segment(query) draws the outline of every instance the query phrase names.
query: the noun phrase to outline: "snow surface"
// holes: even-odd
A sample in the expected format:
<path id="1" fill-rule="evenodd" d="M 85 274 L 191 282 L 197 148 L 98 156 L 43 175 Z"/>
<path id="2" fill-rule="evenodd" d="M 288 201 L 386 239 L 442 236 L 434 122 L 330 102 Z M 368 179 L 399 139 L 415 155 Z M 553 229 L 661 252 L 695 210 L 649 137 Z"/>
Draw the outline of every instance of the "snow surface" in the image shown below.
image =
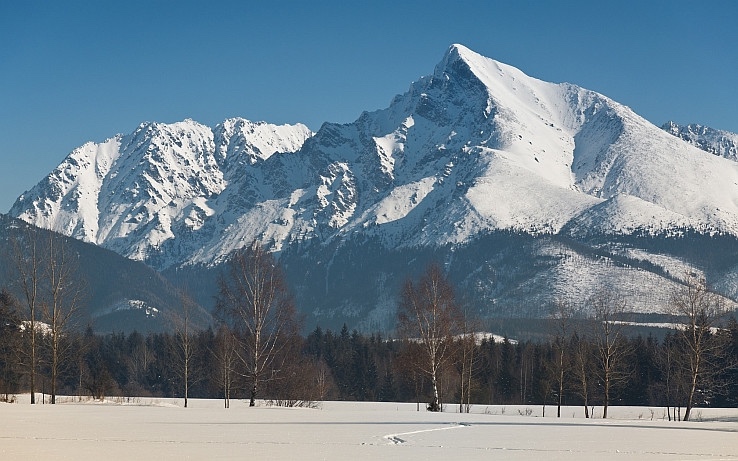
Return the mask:
<path id="1" fill-rule="evenodd" d="M 642 460 L 738 459 L 738 409 L 695 409 L 691 422 L 668 422 L 663 408 L 633 407 L 610 407 L 611 419 L 600 419 L 601 408 L 595 408 L 595 419 L 584 419 L 580 407 L 563 407 L 562 418 L 555 418 L 556 407 L 546 407 L 544 419 L 541 406 L 472 406 L 472 414 L 458 414 L 456 406 L 447 406 L 447 412 L 435 414 L 416 410 L 416 403 L 386 403 L 324 402 L 316 409 L 295 409 L 260 406 L 250 409 L 244 401 L 232 400 L 230 409 L 224 409 L 222 401 L 189 399 L 189 409 L 182 408 L 182 400 L 160 399 L 119 399 L 102 403 L 76 402 L 74 398 L 60 398 L 61 404 L 30 406 L 23 395 L 23 403 L 0 405 L 4 420 L 0 455 L 3 459 L 70 460 L 78 461 L 147 459 L 166 460 L 197 459 L 292 459 L 311 460 L 334 459 L 370 460 L 385 459 L 422 460 L 434 459 L 579 460 L 637 459 Z"/>

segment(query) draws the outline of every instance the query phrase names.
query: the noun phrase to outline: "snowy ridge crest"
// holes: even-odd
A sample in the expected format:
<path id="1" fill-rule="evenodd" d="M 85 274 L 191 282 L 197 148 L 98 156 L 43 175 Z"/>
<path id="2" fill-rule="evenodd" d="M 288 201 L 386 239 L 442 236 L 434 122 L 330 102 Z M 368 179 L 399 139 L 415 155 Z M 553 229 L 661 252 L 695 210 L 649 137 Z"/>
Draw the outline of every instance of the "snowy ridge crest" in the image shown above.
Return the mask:
<path id="1" fill-rule="evenodd" d="M 726 131 L 714 129 L 709 127 L 697 124 L 681 125 L 671 121 L 663 125 L 662 128 L 669 133 L 682 139 L 706 152 L 726 158 L 734 161 L 738 161 L 738 134 Z"/>
<path id="2" fill-rule="evenodd" d="M 513 230 L 536 234 L 603 234 L 662 233 L 676 227 L 738 235 L 738 164 L 731 146 L 711 156 L 686 136 L 675 137 L 605 96 L 569 83 L 549 83 L 528 76 L 520 70 L 477 54 L 462 45 L 451 45 L 431 74 L 416 81 L 385 109 L 363 113 L 353 124 L 325 123 L 316 134 L 303 125 L 273 125 L 230 118 L 212 129 L 191 120 L 170 124 L 144 123 L 131 135 L 119 135 L 100 144 L 89 143 L 70 154 L 59 167 L 15 203 L 10 213 L 34 224 L 98 244 L 161 269 L 196 263 L 212 264 L 256 238 L 276 252 L 309 240 L 325 244 L 355 237 L 376 239 L 388 248 L 461 244 L 493 230 Z M 707 137 L 708 130 L 687 129 Z"/>

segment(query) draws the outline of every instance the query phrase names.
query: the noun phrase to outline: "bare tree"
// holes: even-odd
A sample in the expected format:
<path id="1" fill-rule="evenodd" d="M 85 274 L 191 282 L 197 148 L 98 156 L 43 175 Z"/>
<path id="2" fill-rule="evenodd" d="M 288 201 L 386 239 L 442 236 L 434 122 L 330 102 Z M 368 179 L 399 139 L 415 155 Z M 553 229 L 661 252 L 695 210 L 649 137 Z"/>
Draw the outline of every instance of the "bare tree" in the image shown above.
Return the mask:
<path id="1" fill-rule="evenodd" d="M 318 365 L 313 360 L 284 360 L 279 379 L 270 380 L 268 391 L 269 396 L 268 405 L 291 407 L 316 408 L 319 406 L 318 400 L 319 390 L 317 385 L 320 378 Z M 303 341 L 301 337 L 294 335 L 287 346 L 282 349 L 281 354 L 294 357 L 300 356 L 303 345 Z"/>
<path id="2" fill-rule="evenodd" d="M 128 383 L 126 391 L 138 395 L 145 393 L 143 385 L 146 380 L 146 376 L 152 363 L 155 363 L 156 357 L 153 349 L 149 343 L 151 336 L 147 339 L 135 331 L 129 337 L 130 349 L 125 361 L 129 371 Z"/>
<path id="3" fill-rule="evenodd" d="M 569 359 L 567 356 L 567 344 L 570 334 L 571 324 L 573 313 L 573 309 L 570 303 L 561 299 L 556 299 L 552 309 L 552 317 L 554 328 L 554 342 L 555 354 L 553 370 L 558 393 L 557 400 L 557 417 L 561 417 L 561 408 L 563 401 L 566 374 L 569 368 Z"/>
<path id="4" fill-rule="evenodd" d="M 45 250 L 48 259 L 44 266 L 46 291 L 42 304 L 43 318 L 47 325 L 50 350 L 51 396 L 51 404 L 56 403 L 56 396 L 60 364 L 71 352 L 72 343 L 65 337 L 70 327 L 70 322 L 78 309 L 84 293 L 83 285 L 77 272 L 78 255 L 70 250 L 56 234 L 49 233 L 48 244 Z"/>
<path id="5" fill-rule="evenodd" d="M 194 361 L 196 350 L 195 343 L 196 343 L 192 329 L 191 320 L 191 315 L 195 305 L 191 297 L 183 291 L 180 291 L 180 296 L 182 308 L 181 315 L 174 315 L 171 320 L 174 325 L 174 335 L 171 354 L 176 363 L 174 370 L 177 377 L 182 384 L 184 397 L 184 408 L 188 407 L 189 388 L 193 381 L 194 369 Z"/>
<path id="6" fill-rule="evenodd" d="M 221 325 L 216 333 L 214 344 L 214 348 L 210 351 L 215 359 L 218 372 L 215 377 L 216 382 L 223 391 L 224 407 L 229 409 L 231 394 L 233 388 L 237 358 L 236 347 L 237 349 L 237 341 L 232 331 L 226 325 Z"/>
<path id="7" fill-rule="evenodd" d="M 438 265 L 431 265 L 415 284 L 410 279 L 404 284 L 398 315 L 400 333 L 406 340 L 417 341 L 421 347 L 422 359 L 417 364 L 420 370 L 430 378 L 433 396 L 428 406 L 428 411 L 442 411 L 439 395 L 439 376 L 441 371 L 453 357 L 453 336 L 463 331 L 462 311 L 456 303 L 452 286 Z"/>
<path id="8" fill-rule="evenodd" d="M 277 358 L 286 358 L 280 352 L 290 336 L 297 334 L 298 324 L 296 309 L 287 287 L 283 272 L 272 255 L 264 249 L 255 241 L 250 247 L 236 251 L 230 259 L 227 274 L 219 279 L 219 293 L 217 301 L 217 309 L 231 324 L 243 340 L 239 356 L 244 366 L 244 374 L 251 382 L 250 405 L 253 407 L 263 381 L 276 377 L 281 370 Z"/>
<path id="9" fill-rule="evenodd" d="M 324 401 L 335 388 L 335 383 L 330 369 L 324 359 L 320 358 L 313 366 L 315 374 L 314 379 L 314 385 L 316 393 L 316 399 L 319 401 Z"/>
<path id="10" fill-rule="evenodd" d="M 471 409 L 471 393 L 475 360 L 476 339 L 474 333 L 465 330 L 459 338 L 457 346 L 457 352 L 459 356 L 457 360 L 457 369 L 459 373 L 459 384 L 460 390 L 459 413 L 469 413 Z"/>
<path id="11" fill-rule="evenodd" d="M 477 332 L 481 331 L 479 319 L 473 318 L 465 309 L 460 320 L 462 331 L 457 337 L 456 352 L 457 356 L 454 360 L 456 363 L 456 368 L 459 374 L 459 384 L 460 394 L 459 409 L 460 413 L 469 413 L 471 409 L 471 394 L 474 382 L 473 380 L 475 372 L 478 366 L 478 360 L 476 355 L 477 347 Z"/>
<path id="12" fill-rule="evenodd" d="M 27 346 L 19 350 L 21 354 L 20 361 L 29 380 L 31 405 L 36 403 L 35 395 L 38 364 L 38 334 L 37 321 L 40 309 L 39 305 L 39 296 L 42 274 L 41 251 L 39 247 L 38 237 L 36 229 L 25 225 L 26 232 L 20 235 L 16 234 L 12 240 L 14 261 L 17 274 L 17 280 L 21 290 L 25 307 L 24 338 L 27 342 Z"/>
<path id="13" fill-rule="evenodd" d="M 626 312 L 627 305 L 623 297 L 607 289 L 601 289 L 590 298 L 589 303 L 595 317 L 596 325 L 596 332 L 594 336 L 599 362 L 599 371 L 603 389 L 603 419 L 608 417 L 608 408 L 613 389 L 627 380 L 630 375 L 627 364 L 627 358 L 631 351 L 623 333 L 624 326 L 623 317 Z"/>
<path id="14" fill-rule="evenodd" d="M 716 334 L 727 313 L 727 308 L 723 298 L 709 289 L 705 279 L 692 274 L 687 274 L 685 283 L 681 288 L 673 293 L 670 303 L 671 312 L 685 322 L 683 327 L 677 328 L 676 332 L 683 349 L 683 364 L 688 377 L 688 385 L 683 420 L 688 422 L 692 408 L 695 404 L 695 396 L 699 386 L 704 386 L 715 373 L 716 369 L 713 360 L 721 355 L 724 345 L 721 335 Z"/>
<path id="15" fill-rule="evenodd" d="M 665 400 L 667 415 L 669 421 L 678 420 L 680 415 L 676 408 L 682 390 L 686 388 L 686 381 L 684 369 L 680 366 L 683 362 L 679 356 L 683 356 L 679 342 L 680 338 L 669 335 L 667 335 L 662 345 L 659 349 L 657 364 L 662 375 L 663 389 L 663 396 Z"/>

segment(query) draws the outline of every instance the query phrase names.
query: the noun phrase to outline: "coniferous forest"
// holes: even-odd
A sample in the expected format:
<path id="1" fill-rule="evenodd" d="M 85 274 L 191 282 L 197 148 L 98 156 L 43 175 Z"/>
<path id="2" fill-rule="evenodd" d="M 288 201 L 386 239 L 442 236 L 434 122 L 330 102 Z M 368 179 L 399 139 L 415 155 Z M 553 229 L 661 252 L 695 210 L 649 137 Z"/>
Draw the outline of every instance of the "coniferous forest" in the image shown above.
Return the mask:
<path id="1" fill-rule="evenodd" d="M 285 406 L 312 406 L 324 400 L 385 401 L 417 402 L 418 409 L 437 411 L 454 404 L 463 413 L 475 405 L 540 405 L 560 414 L 562 405 L 584 406 L 586 416 L 606 417 L 610 405 L 638 405 L 665 408 L 670 419 L 688 419 L 695 406 L 738 406 L 738 321 L 701 279 L 688 275 L 682 291 L 675 293 L 670 305 L 677 323 L 662 337 L 629 334 L 627 306 L 619 295 L 604 289 L 585 300 L 586 312 L 562 300 L 549 307 L 548 331 L 534 340 L 515 340 L 478 333 L 490 327 L 466 317 L 448 278 L 438 266 L 431 265 L 419 278 L 406 280 L 398 301 L 396 332 L 365 334 L 343 327 L 339 332 L 318 327 L 306 334 L 278 261 L 256 243 L 235 253 L 218 282 L 219 293 L 214 314 L 218 323 L 204 330 L 193 327 L 187 298 L 182 296 L 183 314 L 172 321 L 172 331 L 162 333 L 98 334 L 92 329 L 72 326 L 78 296 L 84 288 L 66 262 L 67 254 L 51 240 L 18 260 L 22 298 L 4 289 L 0 293 L 0 393 L 6 401 L 19 393 L 42 394 L 43 402 L 54 403 L 57 395 L 102 399 L 109 397 L 162 397 L 189 398 L 220 398 L 228 408 L 232 399 L 247 399 L 252 406 L 258 401 Z M 50 256 L 34 259 L 36 253 Z"/>
<path id="2" fill-rule="evenodd" d="M 91 329 L 66 335 L 67 351 L 59 373 L 58 394 L 102 398 L 114 396 L 220 398 L 228 400 L 250 398 L 251 377 L 242 370 L 240 352 L 235 350 L 242 341 L 226 328 L 190 332 L 185 338 L 182 333 L 96 335 Z M 489 338 L 454 338 L 452 355 L 439 371 L 439 392 L 441 405 L 459 405 L 463 411 L 473 405 L 584 405 L 601 408 L 605 402 L 601 343 L 581 330 L 564 337 L 553 335 L 551 341 L 514 341 Z M 432 399 L 431 382 L 418 364 L 418 342 L 389 338 L 378 333 L 366 335 L 344 328 L 336 332 L 317 328 L 305 337 L 298 335 L 290 338 L 266 374 L 260 397 L 279 405 L 310 405 L 320 400 L 411 401 L 423 409 Z M 651 336 L 618 338 L 618 360 L 611 372 L 610 405 L 638 405 L 670 408 L 676 418 L 687 403 L 690 375 L 678 333 L 669 333 L 661 341 Z M 738 322 L 731 318 L 726 328 L 716 334 L 723 345 L 709 359 L 708 370 L 694 399 L 694 406 L 738 406 L 738 370 L 734 364 L 738 353 Z M 28 390 L 29 366 L 16 351 L 30 340 L 5 292 L 1 308 L 0 393 L 6 396 Z M 49 336 L 41 335 L 35 385 L 38 392 L 51 393 Z"/>
<path id="3" fill-rule="evenodd" d="M 266 381 L 262 397 L 279 404 L 299 405 L 322 400 L 417 401 L 422 409 L 431 399 L 430 382 L 415 367 L 411 357 L 413 345 L 377 334 L 365 335 L 345 328 L 337 332 L 317 328 L 305 337 L 295 337 L 288 361 Z M 441 403 L 445 405 L 537 405 L 556 406 L 559 400 L 559 356 L 564 351 L 562 405 L 603 406 L 602 369 L 594 342 L 572 333 L 561 345 L 557 342 L 518 342 L 484 339 L 468 347 L 469 365 L 468 376 L 462 376 L 462 363 L 455 360 L 446 365 L 440 380 Z M 138 333 L 97 335 L 90 330 L 68 336 L 71 353 L 66 357 L 58 388 L 59 394 L 100 398 L 116 396 L 184 397 L 184 359 L 181 336 L 165 333 L 144 336 Z M 629 352 L 622 359 L 622 376 L 612 393 L 610 404 L 668 407 L 684 407 L 688 381 L 686 372 L 670 354 L 678 354 L 677 338 L 672 333 L 660 342 L 652 337 L 623 338 L 622 348 Z M 189 359 L 188 393 L 191 398 L 224 398 L 225 391 L 232 400 L 249 398 L 249 380 L 239 372 L 234 360 L 232 370 L 223 361 L 224 344 L 230 340 L 228 331 L 210 329 L 191 333 L 192 355 Z M 714 362 L 715 373 L 700 391 L 695 404 L 721 407 L 738 405 L 738 368 L 727 366 L 738 354 L 738 324 L 733 320 L 722 334 L 728 341 L 724 356 Z M 3 310 L 2 343 L 0 353 L 0 392 L 4 395 L 27 391 L 27 372 L 10 349 L 15 341 L 28 340 L 22 333 L 11 333 L 7 310 Z M 48 357 L 44 345 L 39 361 L 38 392 L 50 392 Z M 463 350 L 463 340 L 457 340 L 458 350 Z"/>

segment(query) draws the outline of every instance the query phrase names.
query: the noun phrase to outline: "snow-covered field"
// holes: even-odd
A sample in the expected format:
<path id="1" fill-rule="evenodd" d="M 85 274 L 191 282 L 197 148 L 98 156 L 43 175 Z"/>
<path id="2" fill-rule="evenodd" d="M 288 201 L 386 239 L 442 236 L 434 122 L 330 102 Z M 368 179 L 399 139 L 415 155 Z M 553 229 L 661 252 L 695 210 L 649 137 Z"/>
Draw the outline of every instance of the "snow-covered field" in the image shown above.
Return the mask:
<path id="1" fill-rule="evenodd" d="M 416 410 L 416 404 L 332 402 L 321 403 L 319 409 L 296 409 L 262 406 L 250 409 L 245 401 L 232 401 L 230 410 L 217 400 L 190 400 L 190 408 L 182 408 L 182 400 L 158 399 L 133 399 L 103 403 L 79 402 L 62 399 L 63 404 L 30 406 L 22 396 L 17 404 L 1 404 L 0 460 L 106 460 L 257 459 L 342 460 L 513 459 L 578 460 L 636 459 L 682 460 L 697 459 L 738 460 L 738 409 L 695 409 L 692 422 L 665 422 L 663 408 L 611 407 L 611 419 L 583 419 L 580 408 L 566 407 L 560 419 L 555 418 L 555 407 L 547 407 L 544 419 L 541 407 L 493 406 L 474 405 L 471 414 L 459 414 L 450 405 L 447 412 L 439 414 Z"/>

